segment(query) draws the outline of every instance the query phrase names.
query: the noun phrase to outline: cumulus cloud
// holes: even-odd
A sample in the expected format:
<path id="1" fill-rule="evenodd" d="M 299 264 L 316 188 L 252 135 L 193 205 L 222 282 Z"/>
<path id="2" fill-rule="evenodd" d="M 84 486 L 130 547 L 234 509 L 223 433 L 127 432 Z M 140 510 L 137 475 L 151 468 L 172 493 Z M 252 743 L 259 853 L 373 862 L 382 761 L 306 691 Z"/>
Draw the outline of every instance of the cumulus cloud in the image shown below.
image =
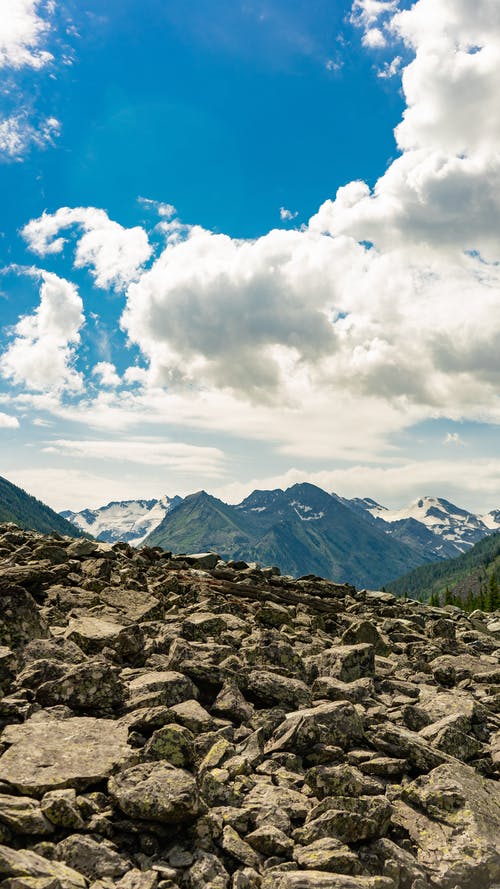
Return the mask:
<path id="1" fill-rule="evenodd" d="M 0 17 L 0 68 L 8 67 L 18 69 L 26 66 L 38 69 L 49 63 L 53 58 L 52 54 L 45 48 L 47 37 L 50 30 L 49 16 L 50 12 L 50 5 L 42 0 L 2 0 L 2 13 Z"/>
<path id="2" fill-rule="evenodd" d="M 294 219 L 298 216 L 298 211 L 292 211 L 284 207 L 280 207 L 280 217 L 282 221 L 290 221 Z"/>
<path id="3" fill-rule="evenodd" d="M 82 377 L 73 366 L 80 337 L 79 332 L 84 322 L 82 301 L 74 285 L 52 273 L 43 271 L 38 273 L 42 282 L 40 290 L 40 303 L 32 314 L 21 317 L 11 332 L 12 340 L 0 358 L 0 372 L 4 378 L 35 391 L 61 392 L 65 390 L 78 391 L 82 389 L 83 383 Z"/>
<path id="4" fill-rule="evenodd" d="M 14 429 L 19 427 L 19 422 L 17 418 L 4 412 L 0 412 L 0 429 Z"/>
<path id="5" fill-rule="evenodd" d="M 140 227 L 126 228 L 110 219 L 104 210 L 89 207 L 72 208 L 64 207 L 51 214 L 44 212 L 41 217 L 30 221 L 23 229 L 22 233 L 30 248 L 40 256 L 44 256 L 61 252 L 66 242 L 58 233 L 74 226 L 79 227 L 84 233 L 78 237 L 74 263 L 77 268 L 89 266 L 94 277 L 96 285 L 102 288 L 114 287 L 119 288 L 138 277 L 141 268 L 151 256 L 152 249 L 145 231 Z"/>
<path id="6" fill-rule="evenodd" d="M 109 362 L 102 361 L 97 363 L 92 370 L 92 374 L 98 377 L 103 385 L 111 388 L 115 388 L 121 384 L 120 376 L 117 373 L 115 365 Z"/>

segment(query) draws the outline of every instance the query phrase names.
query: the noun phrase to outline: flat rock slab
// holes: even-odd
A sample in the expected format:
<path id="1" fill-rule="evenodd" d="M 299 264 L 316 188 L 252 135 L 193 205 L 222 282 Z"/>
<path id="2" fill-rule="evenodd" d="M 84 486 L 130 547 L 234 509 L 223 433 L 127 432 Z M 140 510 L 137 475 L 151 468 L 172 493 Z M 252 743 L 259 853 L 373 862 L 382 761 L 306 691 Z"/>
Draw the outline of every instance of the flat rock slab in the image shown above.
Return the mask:
<path id="1" fill-rule="evenodd" d="M 351 876 L 340 874 L 327 873 L 322 871 L 308 870 L 306 871 L 296 871 L 281 873 L 272 873 L 265 877 L 262 884 L 262 889 L 394 889 L 394 881 L 390 878 L 379 876 L 372 877 L 362 876 Z"/>
<path id="2" fill-rule="evenodd" d="M 0 758 L 0 781 L 6 782 L 23 793 L 41 794 L 58 788 L 73 787 L 80 790 L 108 777 L 119 763 L 127 759 L 132 752 L 127 743 L 128 730 L 126 725 L 113 720 L 86 717 L 65 719 L 41 718 L 39 714 L 23 724 L 6 726 L 2 736 L 2 741 L 12 745 Z"/>

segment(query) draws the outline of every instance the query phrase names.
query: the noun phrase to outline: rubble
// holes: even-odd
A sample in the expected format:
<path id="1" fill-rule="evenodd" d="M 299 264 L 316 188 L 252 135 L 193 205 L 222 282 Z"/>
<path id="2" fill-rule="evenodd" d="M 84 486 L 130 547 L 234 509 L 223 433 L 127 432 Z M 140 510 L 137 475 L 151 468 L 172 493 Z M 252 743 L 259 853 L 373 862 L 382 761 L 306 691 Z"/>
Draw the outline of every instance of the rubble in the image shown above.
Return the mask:
<path id="1" fill-rule="evenodd" d="M 455 607 L 438 608 L 310 576 L 296 579 L 244 562 L 225 563 L 214 553 L 173 556 L 158 549 L 42 535 L 0 524 L 0 889 L 271 889 L 500 889 L 500 614 L 469 616 Z"/>

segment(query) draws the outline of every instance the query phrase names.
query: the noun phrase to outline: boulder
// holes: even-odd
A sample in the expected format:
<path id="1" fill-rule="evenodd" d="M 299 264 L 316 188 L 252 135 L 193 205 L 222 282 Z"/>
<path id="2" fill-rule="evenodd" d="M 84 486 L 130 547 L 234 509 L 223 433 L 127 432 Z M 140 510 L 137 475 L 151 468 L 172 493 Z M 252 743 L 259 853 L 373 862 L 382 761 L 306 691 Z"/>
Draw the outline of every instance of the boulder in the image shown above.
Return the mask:
<path id="1" fill-rule="evenodd" d="M 174 824 L 193 819 L 199 813 L 199 800 L 196 782 L 188 772 L 171 766 L 165 762 L 155 762 L 136 765 L 109 779 L 108 787 L 110 795 L 123 812 L 131 818 L 135 818 Z"/>
<path id="2" fill-rule="evenodd" d="M 106 779 L 117 766 L 130 756 L 131 750 L 127 743 L 127 727 L 115 721 L 88 717 L 79 717 L 66 719 L 40 718 L 39 714 L 20 725 L 10 725 L 5 728 L 2 737 L 3 742 L 10 745 L 0 758 L 0 780 L 16 788 L 22 793 L 42 794 L 50 790 L 67 787 L 82 789 Z"/>

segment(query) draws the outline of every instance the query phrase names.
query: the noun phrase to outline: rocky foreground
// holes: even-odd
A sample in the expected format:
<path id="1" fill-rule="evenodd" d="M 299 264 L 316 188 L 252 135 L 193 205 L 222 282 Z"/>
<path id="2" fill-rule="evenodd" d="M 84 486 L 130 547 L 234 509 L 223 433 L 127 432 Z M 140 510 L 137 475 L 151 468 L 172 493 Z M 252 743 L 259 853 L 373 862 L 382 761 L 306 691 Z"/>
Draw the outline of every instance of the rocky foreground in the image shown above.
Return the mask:
<path id="1" fill-rule="evenodd" d="M 310 577 L 293 580 L 272 569 L 222 562 L 215 556 L 175 557 L 157 550 L 38 535 L 7 525 L 0 526 L 0 686 L 0 875 L 4 889 L 176 889 L 500 889 L 500 615 L 465 614 L 453 607 L 439 609 Z"/>

